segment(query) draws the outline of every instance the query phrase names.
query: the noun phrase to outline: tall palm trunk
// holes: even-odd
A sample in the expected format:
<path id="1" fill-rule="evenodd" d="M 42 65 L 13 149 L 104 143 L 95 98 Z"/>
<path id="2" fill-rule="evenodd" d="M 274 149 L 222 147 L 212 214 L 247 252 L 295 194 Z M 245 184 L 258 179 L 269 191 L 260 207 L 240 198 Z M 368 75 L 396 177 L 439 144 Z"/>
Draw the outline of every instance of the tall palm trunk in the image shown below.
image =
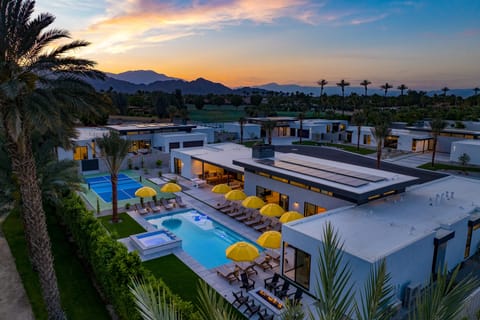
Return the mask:
<path id="1" fill-rule="evenodd" d="M 117 173 L 112 173 L 111 175 L 112 195 L 112 222 L 116 224 L 119 220 L 118 215 L 118 187 L 117 189 L 118 181 L 118 177 Z"/>
<path id="2" fill-rule="evenodd" d="M 377 159 L 376 166 L 378 170 L 380 167 L 382 152 L 382 140 L 378 140 L 380 141 L 377 141 Z"/>
<path id="3" fill-rule="evenodd" d="M 438 139 L 436 135 L 435 134 L 433 141 L 433 148 L 432 157 L 431 166 L 434 167 L 435 163 L 436 148 L 437 144 L 437 139 Z"/>
<path id="4" fill-rule="evenodd" d="M 360 146 L 360 140 L 361 130 L 362 126 L 357 126 L 357 150 L 359 150 Z"/>
<path id="5" fill-rule="evenodd" d="M 61 307 L 60 296 L 54 266 L 50 240 L 48 234 L 46 220 L 46 216 L 43 208 L 42 195 L 40 187 L 38 183 L 36 166 L 30 141 L 24 136 L 15 142 L 13 138 L 7 134 L 7 141 L 6 148 L 12 162 L 12 171 L 17 176 L 22 202 L 22 213 L 29 253 L 30 260 L 35 270 L 38 272 L 42 293 L 48 313 L 49 319 L 66 319 Z"/>

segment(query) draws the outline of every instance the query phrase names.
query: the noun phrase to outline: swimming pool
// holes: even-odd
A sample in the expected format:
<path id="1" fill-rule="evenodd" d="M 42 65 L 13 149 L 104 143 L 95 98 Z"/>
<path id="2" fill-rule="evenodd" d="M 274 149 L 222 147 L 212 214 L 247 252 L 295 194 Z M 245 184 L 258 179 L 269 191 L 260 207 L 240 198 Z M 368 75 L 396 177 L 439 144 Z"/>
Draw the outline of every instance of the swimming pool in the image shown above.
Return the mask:
<path id="1" fill-rule="evenodd" d="M 206 268 L 209 269 L 231 262 L 231 260 L 227 259 L 225 253 L 226 248 L 232 244 L 239 241 L 246 241 L 255 245 L 261 252 L 263 249 L 244 237 L 213 220 L 206 215 L 196 210 L 192 209 L 185 211 L 172 213 L 165 215 L 148 217 L 147 221 L 158 228 L 166 228 L 182 239 L 182 249 L 186 252 Z"/>
<path id="2" fill-rule="evenodd" d="M 100 176 L 89 178 L 85 178 L 86 183 L 88 184 L 90 189 L 91 189 L 96 193 L 106 202 L 111 202 L 112 200 L 110 175 L 106 175 L 104 176 Z M 128 176 L 124 174 L 119 174 L 117 187 L 118 193 L 118 200 L 123 200 L 133 198 L 135 198 L 135 191 L 142 187 L 142 184 L 134 180 Z"/>

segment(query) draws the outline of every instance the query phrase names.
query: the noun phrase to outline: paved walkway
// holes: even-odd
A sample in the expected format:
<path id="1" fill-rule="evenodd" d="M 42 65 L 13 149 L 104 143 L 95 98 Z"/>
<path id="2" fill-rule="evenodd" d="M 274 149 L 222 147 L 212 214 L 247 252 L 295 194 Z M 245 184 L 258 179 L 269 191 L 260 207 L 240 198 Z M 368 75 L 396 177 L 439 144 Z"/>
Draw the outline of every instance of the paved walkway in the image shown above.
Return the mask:
<path id="1" fill-rule="evenodd" d="M 7 242 L 2 231 L 0 229 L 0 319 L 19 320 L 27 320 L 34 319 L 32 309 L 21 281 L 15 265 L 14 260 Z M 1 217 L 0 220 L 0 226 L 5 218 L 5 217 Z"/>

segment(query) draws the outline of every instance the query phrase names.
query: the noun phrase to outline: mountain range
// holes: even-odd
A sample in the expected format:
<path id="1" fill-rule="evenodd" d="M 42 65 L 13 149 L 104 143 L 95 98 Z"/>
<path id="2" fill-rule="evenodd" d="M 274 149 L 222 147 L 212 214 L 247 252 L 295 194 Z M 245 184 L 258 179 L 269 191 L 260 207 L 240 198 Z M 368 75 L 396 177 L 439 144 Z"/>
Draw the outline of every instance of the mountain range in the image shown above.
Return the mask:
<path id="1" fill-rule="evenodd" d="M 272 91 L 290 93 L 301 92 L 315 96 L 320 95 L 320 87 L 316 86 L 302 86 L 294 84 L 287 84 L 283 85 L 275 83 L 271 83 L 252 87 L 234 88 L 230 88 L 220 83 L 214 82 L 201 78 L 192 81 L 188 81 L 163 74 L 157 73 L 151 70 L 137 70 L 133 71 L 128 71 L 116 74 L 107 72 L 105 81 L 88 79 L 87 81 L 93 85 L 98 90 L 109 90 L 110 88 L 118 92 L 130 93 L 134 93 L 140 90 L 145 91 L 159 91 L 171 93 L 177 89 L 181 90 L 183 94 L 195 94 L 199 95 L 214 94 L 246 94 L 261 93 L 267 91 Z M 454 94 L 458 96 L 467 97 L 473 95 L 473 89 L 453 89 L 447 92 L 449 95 Z M 354 93 L 361 95 L 364 93 L 364 88 L 360 86 L 351 86 L 345 88 L 345 96 Z M 324 92 L 329 95 L 341 94 L 341 87 L 329 86 L 324 88 Z M 372 86 L 368 88 L 368 94 L 375 94 L 384 95 L 384 90 Z M 395 96 L 400 94 L 399 90 L 391 89 L 387 92 L 389 96 Z M 441 90 L 427 91 L 427 95 L 444 94 Z"/>

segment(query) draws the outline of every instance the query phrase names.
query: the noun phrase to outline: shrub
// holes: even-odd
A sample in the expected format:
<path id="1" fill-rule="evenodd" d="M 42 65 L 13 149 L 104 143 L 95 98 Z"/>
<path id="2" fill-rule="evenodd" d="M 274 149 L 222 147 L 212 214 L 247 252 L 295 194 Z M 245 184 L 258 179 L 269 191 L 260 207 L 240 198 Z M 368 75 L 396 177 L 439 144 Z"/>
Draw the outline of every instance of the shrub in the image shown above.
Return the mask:
<path id="1" fill-rule="evenodd" d="M 156 165 L 157 167 L 161 167 L 163 163 L 163 161 L 159 159 L 159 160 L 156 161 Z"/>
<path id="2" fill-rule="evenodd" d="M 174 301 L 178 311 L 183 314 L 185 319 L 196 319 L 192 303 L 183 301 L 177 296 L 172 293 L 162 280 L 156 278 L 147 270 L 143 266 L 137 253 L 129 253 L 125 247 L 110 236 L 99 220 L 94 217 L 92 212 L 87 210 L 81 199 L 77 195 L 73 194 L 63 200 L 61 207 L 57 208 L 57 212 L 71 234 L 78 247 L 79 252 L 89 264 L 102 291 L 107 300 L 111 303 L 120 319 L 140 319 L 140 315 L 136 308 L 133 296 L 129 289 L 132 278 L 142 278 L 166 290 L 168 297 Z"/>
<path id="3" fill-rule="evenodd" d="M 125 205 L 125 209 L 128 210 L 130 209 L 131 205 L 130 203 L 126 203 Z"/>

